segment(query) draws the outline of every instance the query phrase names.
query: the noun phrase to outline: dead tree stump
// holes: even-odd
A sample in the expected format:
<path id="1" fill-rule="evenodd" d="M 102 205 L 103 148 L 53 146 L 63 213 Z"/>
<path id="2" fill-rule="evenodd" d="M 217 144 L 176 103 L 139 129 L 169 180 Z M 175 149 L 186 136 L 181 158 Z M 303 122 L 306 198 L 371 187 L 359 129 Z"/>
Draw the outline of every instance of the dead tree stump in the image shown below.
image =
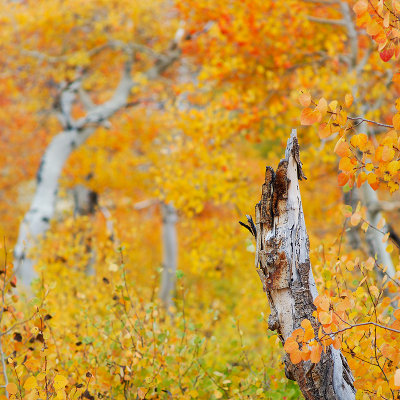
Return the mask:
<path id="1" fill-rule="evenodd" d="M 256 220 L 255 233 L 257 242 L 255 264 L 270 305 L 271 312 L 268 322 L 269 329 L 277 332 L 283 344 L 295 329 L 300 328 L 303 319 L 309 319 L 317 329 L 319 324 L 312 315 L 316 308 L 312 302 L 318 295 L 309 259 L 309 241 L 305 224 L 299 187 L 299 181 L 305 178 L 299 156 L 299 147 L 295 129 L 288 140 L 285 155 L 285 159 L 281 160 L 276 171 L 267 165 L 261 200 L 255 207 Z M 303 361 L 298 364 L 293 364 L 288 356 L 285 357 L 285 374 L 289 379 L 297 381 L 305 399 L 332 399 L 348 400 L 355 399 L 354 379 L 344 355 L 331 345 L 323 352 L 319 363 L 314 364 L 309 361 Z"/>

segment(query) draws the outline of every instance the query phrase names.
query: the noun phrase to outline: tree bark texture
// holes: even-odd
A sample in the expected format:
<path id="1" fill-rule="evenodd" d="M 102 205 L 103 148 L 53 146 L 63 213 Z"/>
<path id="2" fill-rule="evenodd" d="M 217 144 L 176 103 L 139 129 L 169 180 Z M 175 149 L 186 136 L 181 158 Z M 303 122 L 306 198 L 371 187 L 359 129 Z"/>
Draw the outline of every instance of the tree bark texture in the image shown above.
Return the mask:
<path id="1" fill-rule="evenodd" d="M 161 203 L 162 215 L 162 233 L 163 255 L 163 267 L 161 279 L 161 284 L 159 296 L 167 309 L 173 305 L 173 296 L 175 291 L 175 287 L 177 263 L 177 242 L 176 223 L 178 219 L 175 207 L 171 204 Z"/>
<path id="2" fill-rule="evenodd" d="M 269 300 L 271 312 L 268 322 L 269 329 L 277 332 L 283 344 L 294 330 L 301 327 L 302 319 L 309 319 L 317 331 L 319 324 L 312 315 L 316 308 L 313 303 L 318 294 L 311 268 L 309 256 L 309 241 L 305 224 L 299 187 L 299 180 L 305 178 L 299 156 L 299 147 L 295 129 L 287 143 L 285 159 L 281 160 L 276 171 L 267 165 L 261 200 L 256 206 L 256 267 L 265 291 Z M 297 381 L 306 400 L 327 399 L 350 400 L 355 398 L 354 379 L 345 357 L 330 345 L 322 354 L 320 363 L 313 364 L 309 361 L 293 364 L 288 356 L 285 357 L 285 373 L 288 378 Z"/>

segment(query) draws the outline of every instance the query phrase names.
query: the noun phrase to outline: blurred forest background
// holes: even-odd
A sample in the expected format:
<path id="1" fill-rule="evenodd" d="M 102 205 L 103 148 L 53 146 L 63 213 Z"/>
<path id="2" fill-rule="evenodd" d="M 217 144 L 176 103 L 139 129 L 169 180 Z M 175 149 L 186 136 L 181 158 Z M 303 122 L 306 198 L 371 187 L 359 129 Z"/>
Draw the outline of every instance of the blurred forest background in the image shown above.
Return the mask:
<path id="1" fill-rule="evenodd" d="M 3 398 L 214 399 L 301 399 L 297 384 L 286 379 L 282 362 L 284 352 L 277 335 L 267 329 L 268 302 L 254 267 L 255 239 L 237 223 L 253 212 L 260 197 L 266 164 L 275 167 L 282 158 L 291 129 L 297 127 L 303 167 L 308 180 L 301 183 L 304 212 L 311 245 L 311 262 L 319 291 L 335 297 L 339 289 L 362 292 L 363 276 L 380 294 L 377 299 L 389 298 L 383 320 L 397 307 L 398 250 L 395 244 L 381 243 L 387 230 L 399 234 L 397 165 L 378 190 L 379 175 L 352 189 L 352 176 L 338 178 L 339 153 L 336 140 L 348 132 L 323 125 L 319 129 L 307 126 L 322 119 L 301 111 L 311 103 L 307 96 L 328 99 L 313 104 L 326 114 L 326 101 L 334 114 L 339 101 L 349 108 L 349 114 L 391 125 L 400 86 L 391 48 L 378 48 L 372 25 L 360 26 L 351 0 L 288 0 L 282 3 L 271 0 L 40 0 L 0 1 L 0 133 L 1 137 L 0 226 L 3 271 L 0 346 Z M 395 350 L 367 355 L 371 339 L 363 330 L 364 339 L 349 333 L 349 347 L 343 347 L 355 376 L 359 398 L 395 398 L 394 380 L 400 357 Z M 379 305 L 360 293 L 352 305 L 352 321 L 370 318 Z M 363 124 L 357 128 L 378 143 L 385 126 Z M 373 257 L 384 274 L 354 266 Z M 390 222 L 383 233 L 382 211 Z M 350 121 L 345 114 L 335 127 Z M 378 362 L 383 355 L 391 362 Z M 349 171 L 344 161 L 339 169 Z"/>

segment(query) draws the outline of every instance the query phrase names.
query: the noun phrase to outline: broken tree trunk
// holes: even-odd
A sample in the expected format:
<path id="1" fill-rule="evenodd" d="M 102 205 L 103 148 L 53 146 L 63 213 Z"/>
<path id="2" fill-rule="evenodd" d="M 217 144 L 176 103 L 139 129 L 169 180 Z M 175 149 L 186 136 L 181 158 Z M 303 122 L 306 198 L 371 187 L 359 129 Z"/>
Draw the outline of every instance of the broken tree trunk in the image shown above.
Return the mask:
<path id="1" fill-rule="evenodd" d="M 304 219 L 298 180 L 305 178 L 299 157 L 299 148 L 295 129 L 287 143 L 285 156 L 275 172 L 270 166 L 266 168 L 265 182 L 262 187 L 261 201 L 256 205 L 256 238 L 257 242 L 256 259 L 256 267 L 270 304 L 271 312 L 268 322 L 269 329 L 277 332 L 283 344 L 295 329 L 300 328 L 303 319 L 308 319 L 318 328 L 318 323 L 312 315 L 316 308 L 312 302 L 318 295 L 309 259 L 309 242 Z M 333 399 L 348 400 L 355 399 L 354 379 L 345 357 L 330 345 L 322 354 L 320 362 L 314 365 L 309 361 L 303 361 L 298 364 L 293 364 L 288 356 L 285 357 L 285 373 L 288 379 L 297 381 L 305 399 Z"/>

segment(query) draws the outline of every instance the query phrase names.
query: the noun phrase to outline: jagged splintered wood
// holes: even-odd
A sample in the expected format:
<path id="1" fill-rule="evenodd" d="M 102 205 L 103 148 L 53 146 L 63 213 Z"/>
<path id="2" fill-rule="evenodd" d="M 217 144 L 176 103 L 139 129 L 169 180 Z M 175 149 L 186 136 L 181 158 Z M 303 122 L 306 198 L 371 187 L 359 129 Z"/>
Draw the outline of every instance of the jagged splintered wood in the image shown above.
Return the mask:
<path id="1" fill-rule="evenodd" d="M 276 171 L 270 167 L 266 168 L 265 181 L 262 187 L 261 201 L 256 205 L 256 256 L 255 260 L 257 271 L 269 300 L 271 312 L 268 322 L 269 329 L 277 332 L 283 344 L 294 330 L 301 327 L 302 319 L 309 319 L 317 332 L 320 324 L 312 315 L 316 308 L 312 302 L 318 295 L 309 259 L 309 241 L 305 224 L 299 187 L 299 180 L 305 179 L 299 156 L 299 147 L 296 133 L 294 129 L 287 143 L 285 159 L 281 160 Z M 297 381 L 305 399 L 331 399 L 350 400 L 355 398 L 354 380 L 346 359 L 339 351 L 330 346 L 322 354 L 319 364 L 313 364 L 309 361 L 293 364 L 286 354 L 285 359 L 285 374 L 289 379 Z"/>

